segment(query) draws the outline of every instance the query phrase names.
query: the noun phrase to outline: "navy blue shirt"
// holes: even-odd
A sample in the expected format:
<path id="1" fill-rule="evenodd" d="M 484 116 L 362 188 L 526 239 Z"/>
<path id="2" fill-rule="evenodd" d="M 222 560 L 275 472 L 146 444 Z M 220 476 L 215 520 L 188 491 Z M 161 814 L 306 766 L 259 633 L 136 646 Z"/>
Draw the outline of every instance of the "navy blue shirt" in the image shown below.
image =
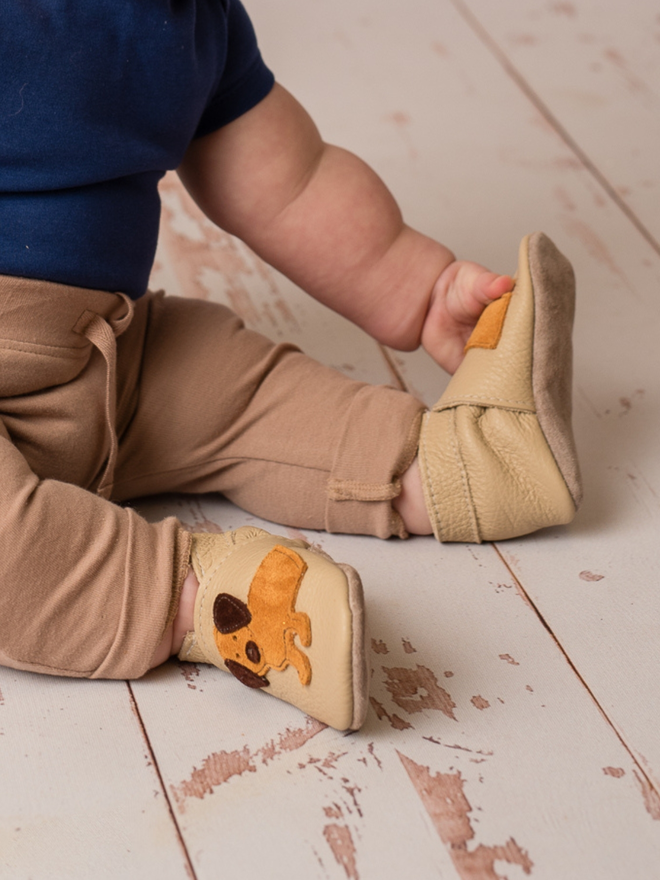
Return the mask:
<path id="1" fill-rule="evenodd" d="M 240 0 L 9 0 L 0 3 L 0 274 L 42 279 L 83 287 L 125 292 L 135 299 L 145 292 L 156 248 L 160 211 L 157 183 L 166 171 L 179 165 L 192 139 L 209 133 L 239 117 L 267 95 L 274 80 L 260 56 L 252 26 Z"/>

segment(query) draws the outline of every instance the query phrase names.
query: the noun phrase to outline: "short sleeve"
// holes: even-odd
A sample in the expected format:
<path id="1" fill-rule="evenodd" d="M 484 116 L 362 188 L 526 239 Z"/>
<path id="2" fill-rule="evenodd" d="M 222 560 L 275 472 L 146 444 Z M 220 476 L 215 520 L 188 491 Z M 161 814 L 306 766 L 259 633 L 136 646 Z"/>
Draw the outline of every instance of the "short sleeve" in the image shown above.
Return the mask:
<path id="1" fill-rule="evenodd" d="M 227 20 L 227 45 L 225 65 L 216 91 L 205 109 L 194 137 L 201 137 L 233 121 L 245 113 L 267 96 L 274 84 L 274 76 L 264 62 L 260 53 L 255 32 L 247 13 L 240 0 L 225 0 Z"/>

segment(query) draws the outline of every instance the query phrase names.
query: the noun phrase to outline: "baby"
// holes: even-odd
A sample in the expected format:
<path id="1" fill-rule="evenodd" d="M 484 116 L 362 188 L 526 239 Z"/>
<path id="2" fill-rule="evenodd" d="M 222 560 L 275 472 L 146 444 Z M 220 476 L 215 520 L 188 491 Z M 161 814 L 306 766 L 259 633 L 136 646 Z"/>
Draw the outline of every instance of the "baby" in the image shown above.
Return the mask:
<path id="1" fill-rule="evenodd" d="M 359 727 L 365 717 L 367 680 L 362 591 L 357 573 L 300 543 L 249 528 L 222 535 L 189 535 L 174 518 L 152 526 L 119 502 L 159 492 L 220 492 L 258 516 L 295 527 L 378 535 L 434 534 L 440 540 L 495 541 L 571 520 L 581 497 L 570 422 L 572 271 L 545 235 L 530 236 L 521 247 L 516 281 L 455 257 L 447 248 L 405 225 L 394 199 L 378 176 L 356 156 L 323 142 L 307 112 L 273 77 L 260 56 L 252 27 L 240 0 L 97 0 L 72 6 L 60 0 L 38 0 L 0 10 L 2 125 L 0 144 L 0 456 L 2 603 L 0 607 L 0 663 L 22 669 L 73 676 L 135 678 L 173 655 L 226 668 L 246 685 L 266 689 L 339 729 Z M 320 301 L 359 325 L 380 342 L 407 352 L 422 345 L 454 378 L 432 413 L 403 391 L 357 383 L 249 330 L 223 306 L 145 292 L 158 233 L 158 179 L 172 167 L 205 214 Z"/>

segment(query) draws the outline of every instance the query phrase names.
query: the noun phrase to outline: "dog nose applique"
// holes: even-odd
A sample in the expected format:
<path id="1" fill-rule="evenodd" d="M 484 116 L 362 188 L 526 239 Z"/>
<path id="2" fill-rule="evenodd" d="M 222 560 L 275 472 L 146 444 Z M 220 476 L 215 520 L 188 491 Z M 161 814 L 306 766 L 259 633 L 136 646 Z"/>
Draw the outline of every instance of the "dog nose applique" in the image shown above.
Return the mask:
<path id="1" fill-rule="evenodd" d="M 296 599 L 307 568 L 306 562 L 292 548 L 276 545 L 263 559 L 256 571 L 249 588 L 247 604 L 227 593 L 218 594 L 214 603 L 214 637 L 219 652 L 229 670 L 243 683 L 251 687 L 266 687 L 269 683 L 265 676 L 271 669 L 280 671 L 292 664 L 297 671 L 301 685 L 310 684 L 312 672 L 310 660 L 294 641 L 296 635 L 303 647 L 311 646 L 311 623 L 308 615 L 295 609 Z"/>

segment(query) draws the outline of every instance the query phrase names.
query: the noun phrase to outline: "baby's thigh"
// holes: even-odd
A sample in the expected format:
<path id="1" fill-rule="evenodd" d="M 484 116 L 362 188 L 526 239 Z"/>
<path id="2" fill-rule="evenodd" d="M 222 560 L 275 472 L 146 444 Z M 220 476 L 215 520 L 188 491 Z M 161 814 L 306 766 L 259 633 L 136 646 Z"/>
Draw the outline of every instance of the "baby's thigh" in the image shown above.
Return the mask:
<path id="1" fill-rule="evenodd" d="M 157 296 L 150 297 L 145 329 L 140 340 L 131 330 L 119 339 L 119 375 L 126 371 L 126 363 L 140 362 L 138 399 L 126 430 L 121 432 L 113 498 L 122 499 L 166 491 L 217 491 L 218 473 L 255 432 L 266 440 L 273 439 L 272 425 L 267 429 L 268 414 L 278 413 L 274 420 L 286 424 L 288 406 L 295 405 L 296 389 L 304 380 L 304 367 L 297 365 L 302 356 L 294 346 L 276 343 L 247 328 L 235 313 L 221 305 L 200 300 Z"/>
<path id="2" fill-rule="evenodd" d="M 93 489 L 100 478 L 111 444 L 109 425 L 109 375 L 107 361 L 85 335 L 76 329 L 82 315 L 111 314 L 116 303 L 122 308 L 123 302 L 109 294 L 78 291 L 62 287 L 61 298 L 37 283 L 19 281 L 16 297 L 9 291 L 0 311 L 0 417 L 12 441 L 24 457 L 32 470 L 40 479 L 53 479 Z"/>

